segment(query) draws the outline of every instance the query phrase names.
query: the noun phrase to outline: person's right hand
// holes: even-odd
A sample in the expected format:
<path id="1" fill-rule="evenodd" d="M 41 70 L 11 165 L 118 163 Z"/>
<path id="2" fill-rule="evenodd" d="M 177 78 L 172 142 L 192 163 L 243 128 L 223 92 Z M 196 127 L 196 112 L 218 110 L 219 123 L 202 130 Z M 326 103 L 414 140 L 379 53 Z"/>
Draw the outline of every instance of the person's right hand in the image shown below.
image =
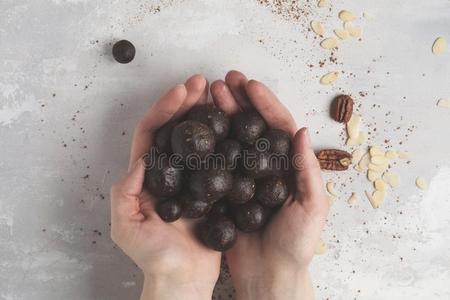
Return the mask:
<path id="1" fill-rule="evenodd" d="M 302 158 L 296 161 L 296 181 L 294 194 L 280 209 L 266 226 L 262 232 L 248 234 L 240 232 L 235 246 L 225 254 L 238 299 L 313 299 L 313 291 L 309 276 L 308 267 L 311 261 L 329 210 L 329 201 L 324 189 L 319 165 L 311 146 L 310 140 L 306 127 L 298 130 L 294 120 L 289 112 L 269 89 L 261 83 L 254 80 L 249 81 L 241 72 L 232 71 L 227 74 L 225 81 L 216 81 L 211 86 L 211 91 L 215 104 L 230 115 L 242 110 L 256 109 L 266 121 L 271 128 L 283 129 L 292 135 L 294 156 Z"/>
<path id="2" fill-rule="evenodd" d="M 145 168 L 142 156 L 151 150 L 155 131 L 170 120 L 180 117 L 196 104 L 207 103 L 208 85 L 204 77 L 197 75 L 187 80 L 185 84 L 178 85 L 173 88 L 151 107 L 138 124 L 134 133 L 128 174 L 111 188 L 111 237 L 116 244 L 143 270 L 145 278 L 143 291 L 141 299 L 156 299 L 160 300 L 169 299 L 211 299 L 213 289 L 219 275 L 221 253 L 207 248 L 198 240 L 194 233 L 192 221 L 184 219 L 171 223 L 165 223 L 155 211 L 152 197 L 143 187 Z"/>

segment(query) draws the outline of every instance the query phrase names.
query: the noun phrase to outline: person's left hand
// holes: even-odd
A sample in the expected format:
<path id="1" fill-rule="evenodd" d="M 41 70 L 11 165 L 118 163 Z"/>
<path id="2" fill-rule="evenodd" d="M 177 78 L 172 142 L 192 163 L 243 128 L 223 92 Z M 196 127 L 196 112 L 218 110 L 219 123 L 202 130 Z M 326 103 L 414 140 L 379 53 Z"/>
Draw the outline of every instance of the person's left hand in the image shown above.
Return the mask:
<path id="1" fill-rule="evenodd" d="M 207 248 L 198 239 L 194 234 L 192 221 L 184 219 L 171 223 L 165 223 L 155 211 L 152 197 L 143 187 L 145 168 L 142 156 L 150 150 L 153 144 L 155 131 L 170 120 L 180 117 L 197 104 L 206 103 L 208 94 L 208 84 L 205 78 L 199 75 L 194 75 L 184 83 L 173 88 L 151 107 L 136 127 L 134 134 L 128 174 L 113 186 L 111 192 L 111 236 L 114 242 L 143 270 L 145 276 L 144 289 L 141 299 L 211 299 L 214 286 L 219 276 L 221 253 Z"/>

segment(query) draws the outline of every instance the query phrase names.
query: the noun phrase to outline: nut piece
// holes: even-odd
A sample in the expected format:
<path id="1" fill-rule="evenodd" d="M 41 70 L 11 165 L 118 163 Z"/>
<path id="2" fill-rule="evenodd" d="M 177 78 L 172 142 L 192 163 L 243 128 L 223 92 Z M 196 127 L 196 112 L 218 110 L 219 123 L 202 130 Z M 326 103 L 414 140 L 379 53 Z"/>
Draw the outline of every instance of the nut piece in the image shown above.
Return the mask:
<path id="1" fill-rule="evenodd" d="M 313 20 L 315 21 L 311 21 L 310 25 L 313 32 L 320 36 L 323 36 L 325 32 L 324 28 L 320 22 Z"/>
<path id="2" fill-rule="evenodd" d="M 323 8 L 323 7 L 327 6 L 328 2 L 327 0 L 319 0 L 318 2 L 318 6 L 319 8 Z"/>
<path id="3" fill-rule="evenodd" d="M 369 201 L 374 209 L 379 208 L 380 204 L 384 201 L 386 191 L 375 190 L 371 195 L 370 193 L 366 191 L 365 193 Z"/>
<path id="4" fill-rule="evenodd" d="M 446 49 L 447 43 L 446 45 L 446 40 L 442 37 L 438 37 L 434 42 L 432 47 L 432 51 L 434 55 L 442 54 Z"/>
<path id="5" fill-rule="evenodd" d="M 388 158 L 387 158 L 383 155 L 374 155 L 376 156 L 371 156 L 371 163 L 378 165 L 382 165 L 390 163 L 389 162 Z"/>
<path id="6" fill-rule="evenodd" d="M 334 149 L 324 149 L 326 150 L 321 150 L 317 156 L 321 169 L 326 170 L 340 171 L 347 170 L 352 160 L 352 155 L 346 151 Z"/>
<path id="7" fill-rule="evenodd" d="M 359 135 L 360 132 L 359 127 L 360 129 L 361 120 L 361 116 L 357 114 L 352 114 L 352 115 L 346 126 L 348 137 L 352 139 L 357 139 Z"/>
<path id="8" fill-rule="evenodd" d="M 410 159 L 412 155 L 411 154 L 410 152 L 404 151 L 398 151 L 397 154 L 398 154 L 398 158 L 406 160 L 406 159 Z"/>
<path id="9" fill-rule="evenodd" d="M 345 10 L 343 10 L 339 12 L 339 19 L 341 19 L 343 21 L 352 21 L 356 19 L 352 12 Z"/>
<path id="10" fill-rule="evenodd" d="M 450 99 L 441 99 L 437 102 L 437 106 L 440 107 L 446 108 L 450 108 Z"/>
<path id="11" fill-rule="evenodd" d="M 371 156 L 374 157 L 372 156 L 377 156 L 379 155 L 384 156 L 385 154 L 386 153 L 379 148 L 375 146 L 371 146 L 373 147 L 370 147 L 369 151 Z"/>
<path id="12" fill-rule="evenodd" d="M 374 182 L 380 178 L 381 178 L 382 173 L 370 170 L 368 170 L 367 173 L 367 177 L 370 182 Z"/>
<path id="13" fill-rule="evenodd" d="M 352 194 L 348 200 L 347 201 L 349 205 L 354 206 L 358 203 L 358 197 L 356 193 L 352 193 Z"/>
<path id="14" fill-rule="evenodd" d="M 374 183 L 374 186 L 376 190 L 380 190 L 382 191 L 386 190 L 386 188 L 387 186 L 385 181 L 381 179 L 377 179 Z"/>
<path id="15" fill-rule="evenodd" d="M 317 245 L 315 250 L 315 254 L 318 255 L 322 255 L 326 252 L 327 248 L 325 243 L 321 240 L 320 240 Z"/>
<path id="16" fill-rule="evenodd" d="M 361 37 L 362 33 L 362 29 L 363 28 L 354 26 L 352 22 L 348 21 L 344 22 L 344 29 L 348 31 L 350 36 L 358 38 Z"/>
<path id="17" fill-rule="evenodd" d="M 342 40 L 343 40 L 347 39 L 350 35 L 348 31 L 345 29 L 339 29 L 339 28 L 334 30 L 335 35 Z"/>
<path id="18" fill-rule="evenodd" d="M 326 185 L 326 188 L 328 192 L 331 196 L 336 197 L 338 196 L 336 191 L 335 188 L 335 183 L 331 181 L 328 181 Z"/>
<path id="19" fill-rule="evenodd" d="M 365 171 L 366 169 L 367 171 L 370 161 L 370 157 L 369 153 L 366 153 L 361 159 L 358 164 L 358 165 L 360 169 Z"/>
<path id="20" fill-rule="evenodd" d="M 423 190 L 427 190 L 428 188 L 428 183 L 425 178 L 424 178 L 420 176 L 418 177 L 417 177 L 416 181 L 416 185 L 419 189 Z"/>
<path id="21" fill-rule="evenodd" d="M 353 110 L 354 101 L 353 100 L 350 96 L 346 95 L 338 95 L 333 101 L 331 109 L 331 114 L 334 120 L 341 123 L 345 123 L 349 122 L 352 116 Z"/>
<path id="22" fill-rule="evenodd" d="M 355 150 L 352 153 L 352 164 L 358 164 L 358 163 L 361 159 L 364 154 L 364 150 L 361 148 L 359 148 Z"/>
<path id="23" fill-rule="evenodd" d="M 394 150 L 387 150 L 385 154 L 386 158 L 390 159 L 394 159 L 398 157 L 398 153 Z"/>
<path id="24" fill-rule="evenodd" d="M 323 40 L 320 44 L 321 47 L 325 49 L 333 49 L 338 47 L 338 43 L 336 39 L 337 38 L 331 37 Z"/>
<path id="25" fill-rule="evenodd" d="M 383 174 L 383 180 L 387 183 L 393 188 L 394 188 L 398 187 L 400 183 L 400 179 L 399 176 L 390 172 L 387 172 Z"/>
<path id="26" fill-rule="evenodd" d="M 337 80 L 339 75 L 339 73 L 335 71 L 336 72 L 332 72 L 328 73 L 321 77 L 320 82 L 323 85 L 327 85 L 331 84 Z"/>

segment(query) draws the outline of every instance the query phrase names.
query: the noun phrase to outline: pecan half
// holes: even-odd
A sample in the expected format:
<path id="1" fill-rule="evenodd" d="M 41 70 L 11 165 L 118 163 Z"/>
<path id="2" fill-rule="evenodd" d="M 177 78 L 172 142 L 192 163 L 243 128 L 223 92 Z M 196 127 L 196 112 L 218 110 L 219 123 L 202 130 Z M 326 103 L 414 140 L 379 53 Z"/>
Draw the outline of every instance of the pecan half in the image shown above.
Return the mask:
<path id="1" fill-rule="evenodd" d="M 352 115 L 353 111 L 353 106 L 354 102 L 352 98 L 350 96 L 346 95 L 338 95 L 333 101 L 331 108 L 331 114 L 332 118 L 338 122 L 343 123 L 347 123 L 350 119 Z"/>
<path id="2" fill-rule="evenodd" d="M 346 151 L 334 149 L 324 149 L 319 152 L 317 156 L 321 169 L 327 170 L 340 171 L 347 170 L 351 163 L 352 159 L 352 155 Z"/>

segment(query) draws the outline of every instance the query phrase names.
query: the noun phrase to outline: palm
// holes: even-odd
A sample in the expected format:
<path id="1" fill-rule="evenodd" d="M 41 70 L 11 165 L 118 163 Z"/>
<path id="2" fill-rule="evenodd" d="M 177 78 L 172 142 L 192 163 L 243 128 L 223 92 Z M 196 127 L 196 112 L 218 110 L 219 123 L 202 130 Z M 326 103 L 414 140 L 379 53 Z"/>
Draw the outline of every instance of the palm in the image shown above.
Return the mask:
<path id="1" fill-rule="evenodd" d="M 150 206 L 153 206 L 153 200 L 147 192 L 143 192 L 139 198 L 139 203 L 140 211 L 149 211 L 144 222 L 136 222 L 125 235 L 128 240 L 127 245 L 134 250 L 129 253 L 138 265 L 142 266 L 145 272 L 159 274 L 195 274 L 197 270 L 202 270 L 204 275 L 203 280 L 215 282 L 219 270 L 221 254 L 208 248 L 200 243 L 195 235 L 194 227 L 196 222 L 191 220 L 181 219 L 173 223 L 165 223 Z"/>

